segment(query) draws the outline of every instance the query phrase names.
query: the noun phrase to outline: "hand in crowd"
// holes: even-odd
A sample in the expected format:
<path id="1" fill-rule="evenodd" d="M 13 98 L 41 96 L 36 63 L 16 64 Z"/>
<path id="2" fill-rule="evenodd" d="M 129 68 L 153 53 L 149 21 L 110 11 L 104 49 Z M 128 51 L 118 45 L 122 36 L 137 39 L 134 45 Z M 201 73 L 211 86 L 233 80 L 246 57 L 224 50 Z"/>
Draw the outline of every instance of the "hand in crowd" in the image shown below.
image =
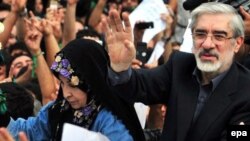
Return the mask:
<path id="1" fill-rule="evenodd" d="M 67 0 L 67 3 L 70 5 L 76 4 L 78 1 L 79 0 Z"/>
<path id="2" fill-rule="evenodd" d="M 143 34 L 144 36 L 145 29 L 139 29 L 138 26 L 135 26 L 133 31 L 134 35 L 134 39 L 135 47 L 138 42 L 142 42 Z M 138 21 L 134 24 L 136 25 L 140 23 L 142 23 L 142 21 Z"/>
<path id="3" fill-rule="evenodd" d="M 141 64 L 143 63 L 141 61 L 137 59 L 133 59 L 132 62 L 131 68 L 132 67 L 134 69 L 139 69 L 143 67 L 149 69 L 150 69 L 154 68 L 158 66 L 158 60 L 155 59 L 152 63 Z"/>
<path id="4" fill-rule="evenodd" d="M 123 18 L 125 27 L 124 25 L 123 27 L 122 21 L 121 19 L 118 11 L 113 9 L 109 12 L 109 16 L 107 20 L 106 19 L 102 19 L 102 23 L 103 31 L 105 31 L 106 35 L 106 40 L 108 48 L 108 52 L 110 57 L 111 62 L 111 66 L 114 71 L 118 72 L 126 70 L 130 67 L 132 61 L 135 57 L 136 52 L 135 47 L 133 42 L 132 31 L 128 16 L 128 13 L 122 13 Z"/>
<path id="5" fill-rule="evenodd" d="M 42 33 L 39 30 L 38 26 L 40 26 L 40 21 L 37 21 L 39 20 L 35 18 L 37 17 L 32 17 L 29 19 L 25 19 L 25 29 L 26 33 L 24 39 L 25 42 L 27 46 L 32 54 L 32 55 L 36 55 L 40 53 L 41 52 L 40 45 L 42 37 Z"/>
<path id="6" fill-rule="evenodd" d="M 243 18 L 245 26 L 245 36 L 250 37 L 250 13 L 247 12 L 247 10 L 246 12 L 242 6 L 240 7 L 240 11 L 243 16 Z"/>
<path id="7" fill-rule="evenodd" d="M 30 12 L 30 16 L 33 22 L 35 27 L 45 36 L 52 34 L 53 34 L 53 29 L 52 24 L 49 20 L 45 19 L 38 20 L 33 13 L 34 12 Z"/>
<path id="8" fill-rule="evenodd" d="M 15 141 L 6 128 L 0 128 L 0 141 Z M 28 141 L 27 137 L 24 132 L 20 132 L 19 135 L 19 141 Z"/>
<path id="9" fill-rule="evenodd" d="M 19 13 L 23 11 L 26 5 L 26 1 L 28 0 L 12 0 L 11 9 L 12 12 Z"/>
<path id="10" fill-rule="evenodd" d="M 61 23 L 63 22 L 64 16 L 61 11 L 64 11 L 64 9 L 52 9 L 48 8 L 46 14 L 46 20 L 51 24 L 53 31 L 53 33 L 55 37 L 57 40 L 61 39 L 62 35 L 62 30 Z"/>
<path id="11" fill-rule="evenodd" d="M 131 68 L 132 67 L 134 69 L 140 69 L 142 66 L 142 62 L 141 61 L 137 59 L 133 59 L 132 62 Z"/>
<path id="12" fill-rule="evenodd" d="M 151 63 L 147 63 L 143 66 L 146 68 L 151 69 L 156 67 L 160 64 L 158 64 L 158 60 L 157 59 L 153 59 L 155 60 Z"/>
<path id="13" fill-rule="evenodd" d="M 52 23 L 45 19 L 42 19 L 40 29 L 39 27 L 40 32 L 42 32 L 44 36 L 47 36 L 53 34 L 53 30 Z"/>

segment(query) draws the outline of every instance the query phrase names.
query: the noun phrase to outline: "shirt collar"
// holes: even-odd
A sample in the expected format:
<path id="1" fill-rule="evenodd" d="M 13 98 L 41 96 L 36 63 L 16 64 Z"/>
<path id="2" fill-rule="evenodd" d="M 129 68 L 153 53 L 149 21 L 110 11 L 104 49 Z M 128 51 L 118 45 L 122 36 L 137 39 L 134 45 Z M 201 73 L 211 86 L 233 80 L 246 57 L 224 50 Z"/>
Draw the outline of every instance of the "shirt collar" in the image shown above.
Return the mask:
<path id="1" fill-rule="evenodd" d="M 212 84 L 212 91 L 214 91 L 217 86 L 218 86 L 221 81 L 225 76 L 228 72 L 228 70 L 220 74 L 214 78 L 212 79 L 210 83 Z M 194 77 L 196 77 L 197 80 L 200 85 L 201 85 L 201 71 L 196 67 L 193 72 L 194 73 L 192 73 Z"/>

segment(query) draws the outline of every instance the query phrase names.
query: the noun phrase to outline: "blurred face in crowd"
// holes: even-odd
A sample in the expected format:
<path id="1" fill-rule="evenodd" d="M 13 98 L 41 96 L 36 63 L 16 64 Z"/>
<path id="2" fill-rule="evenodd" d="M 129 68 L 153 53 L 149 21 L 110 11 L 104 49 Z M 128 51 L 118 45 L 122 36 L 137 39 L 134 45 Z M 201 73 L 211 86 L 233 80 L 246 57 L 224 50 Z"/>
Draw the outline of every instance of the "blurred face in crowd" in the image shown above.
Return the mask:
<path id="1" fill-rule="evenodd" d="M 81 108 L 85 106 L 87 101 L 87 94 L 83 91 L 77 87 L 72 85 L 70 82 L 70 80 L 66 78 L 61 75 L 59 75 L 60 83 L 61 87 L 63 91 L 63 95 L 64 97 L 69 103 L 73 109 L 77 109 Z"/>
<path id="2" fill-rule="evenodd" d="M 138 4 L 138 0 L 122 0 L 122 7 L 131 7 L 135 8 Z"/>
<path id="3" fill-rule="evenodd" d="M 0 81 L 4 80 L 6 77 L 6 66 L 5 65 L 1 65 L 0 68 Z"/>
<path id="4" fill-rule="evenodd" d="M 36 12 L 41 13 L 43 10 L 43 5 L 42 0 L 35 0 L 35 8 Z"/>
<path id="5" fill-rule="evenodd" d="M 9 74 L 10 74 L 11 77 L 15 76 L 19 73 L 22 68 L 28 66 L 28 65 L 32 65 L 32 59 L 30 57 L 26 56 L 20 56 L 18 57 L 12 62 Z"/>
<path id="6" fill-rule="evenodd" d="M 82 30 L 83 30 L 84 27 L 82 23 L 78 21 L 75 22 L 76 33 L 75 34 L 79 31 Z"/>
<path id="7" fill-rule="evenodd" d="M 243 41 L 243 37 L 240 37 L 234 38 L 232 29 L 230 25 L 230 21 L 233 17 L 231 15 L 219 14 L 204 14 L 200 16 L 199 16 L 195 27 L 192 34 L 193 35 L 194 43 L 193 52 L 195 55 L 197 66 L 201 71 L 206 72 L 223 72 L 228 69 L 231 65 L 234 57 L 234 54 L 237 53 Z"/>
<path id="8" fill-rule="evenodd" d="M 16 26 L 12 26 L 14 27 L 12 28 L 10 36 L 6 44 L 6 47 L 10 47 L 8 46 L 15 44 L 17 41 L 17 37 L 16 39 L 17 35 L 17 31 Z"/>
<path id="9" fill-rule="evenodd" d="M 16 49 L 12 50 L 12 52 L 10 54 L 10 56 L 14 56 L 18 54 L 23 54 L 28 55 L 28 52 L 21 49 Z"/>
<path id="10" fill-rule="evenodd" d="M 12 0 L 3 0 L 2 2 L 6 4 L 12 5 L 11 4 Z"/>
<path id="11" fill-rule="evenodd" d="M 7 15 L 11 12 L 7 10 L 4 10 L 0 11 L 0 17 L 2 23 L 3 21 L 7 16 Z"/>

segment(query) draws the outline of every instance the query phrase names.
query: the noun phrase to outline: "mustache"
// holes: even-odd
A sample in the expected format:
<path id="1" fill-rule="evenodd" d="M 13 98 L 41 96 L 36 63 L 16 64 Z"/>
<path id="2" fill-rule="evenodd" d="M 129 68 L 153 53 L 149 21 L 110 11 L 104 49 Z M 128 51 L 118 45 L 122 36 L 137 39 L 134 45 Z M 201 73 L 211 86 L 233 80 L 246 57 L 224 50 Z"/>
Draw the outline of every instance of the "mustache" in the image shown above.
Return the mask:
<path id="1" fill-rule="evenodd" d="M 217 57 L 215 58 L 219 59 L 219 55 L 215 52 L 213 50 L 207 49 L 202 49 L 199 53 L 199 57 L 204 56 L 202 55 L 207 55 Z"/>

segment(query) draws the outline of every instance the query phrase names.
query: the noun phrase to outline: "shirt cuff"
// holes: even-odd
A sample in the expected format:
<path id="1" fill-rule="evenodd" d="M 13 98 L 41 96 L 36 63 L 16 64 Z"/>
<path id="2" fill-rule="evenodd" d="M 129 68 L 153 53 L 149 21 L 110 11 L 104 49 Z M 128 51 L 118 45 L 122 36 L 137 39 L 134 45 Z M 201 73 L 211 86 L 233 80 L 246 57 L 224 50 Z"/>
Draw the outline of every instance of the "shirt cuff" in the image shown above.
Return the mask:
<path id="1" fill-rule="evenodd" d="M 113 86 L 120 85 L 118 84 L 123 84 L 129 81 L 130 78 L 132 74 L 132 70 L 130 67 L 128 70 L 124 71 L 118 73 L 114 71 L 109 67 L 108 68 L 108 73 L 109 83 Z"/>

